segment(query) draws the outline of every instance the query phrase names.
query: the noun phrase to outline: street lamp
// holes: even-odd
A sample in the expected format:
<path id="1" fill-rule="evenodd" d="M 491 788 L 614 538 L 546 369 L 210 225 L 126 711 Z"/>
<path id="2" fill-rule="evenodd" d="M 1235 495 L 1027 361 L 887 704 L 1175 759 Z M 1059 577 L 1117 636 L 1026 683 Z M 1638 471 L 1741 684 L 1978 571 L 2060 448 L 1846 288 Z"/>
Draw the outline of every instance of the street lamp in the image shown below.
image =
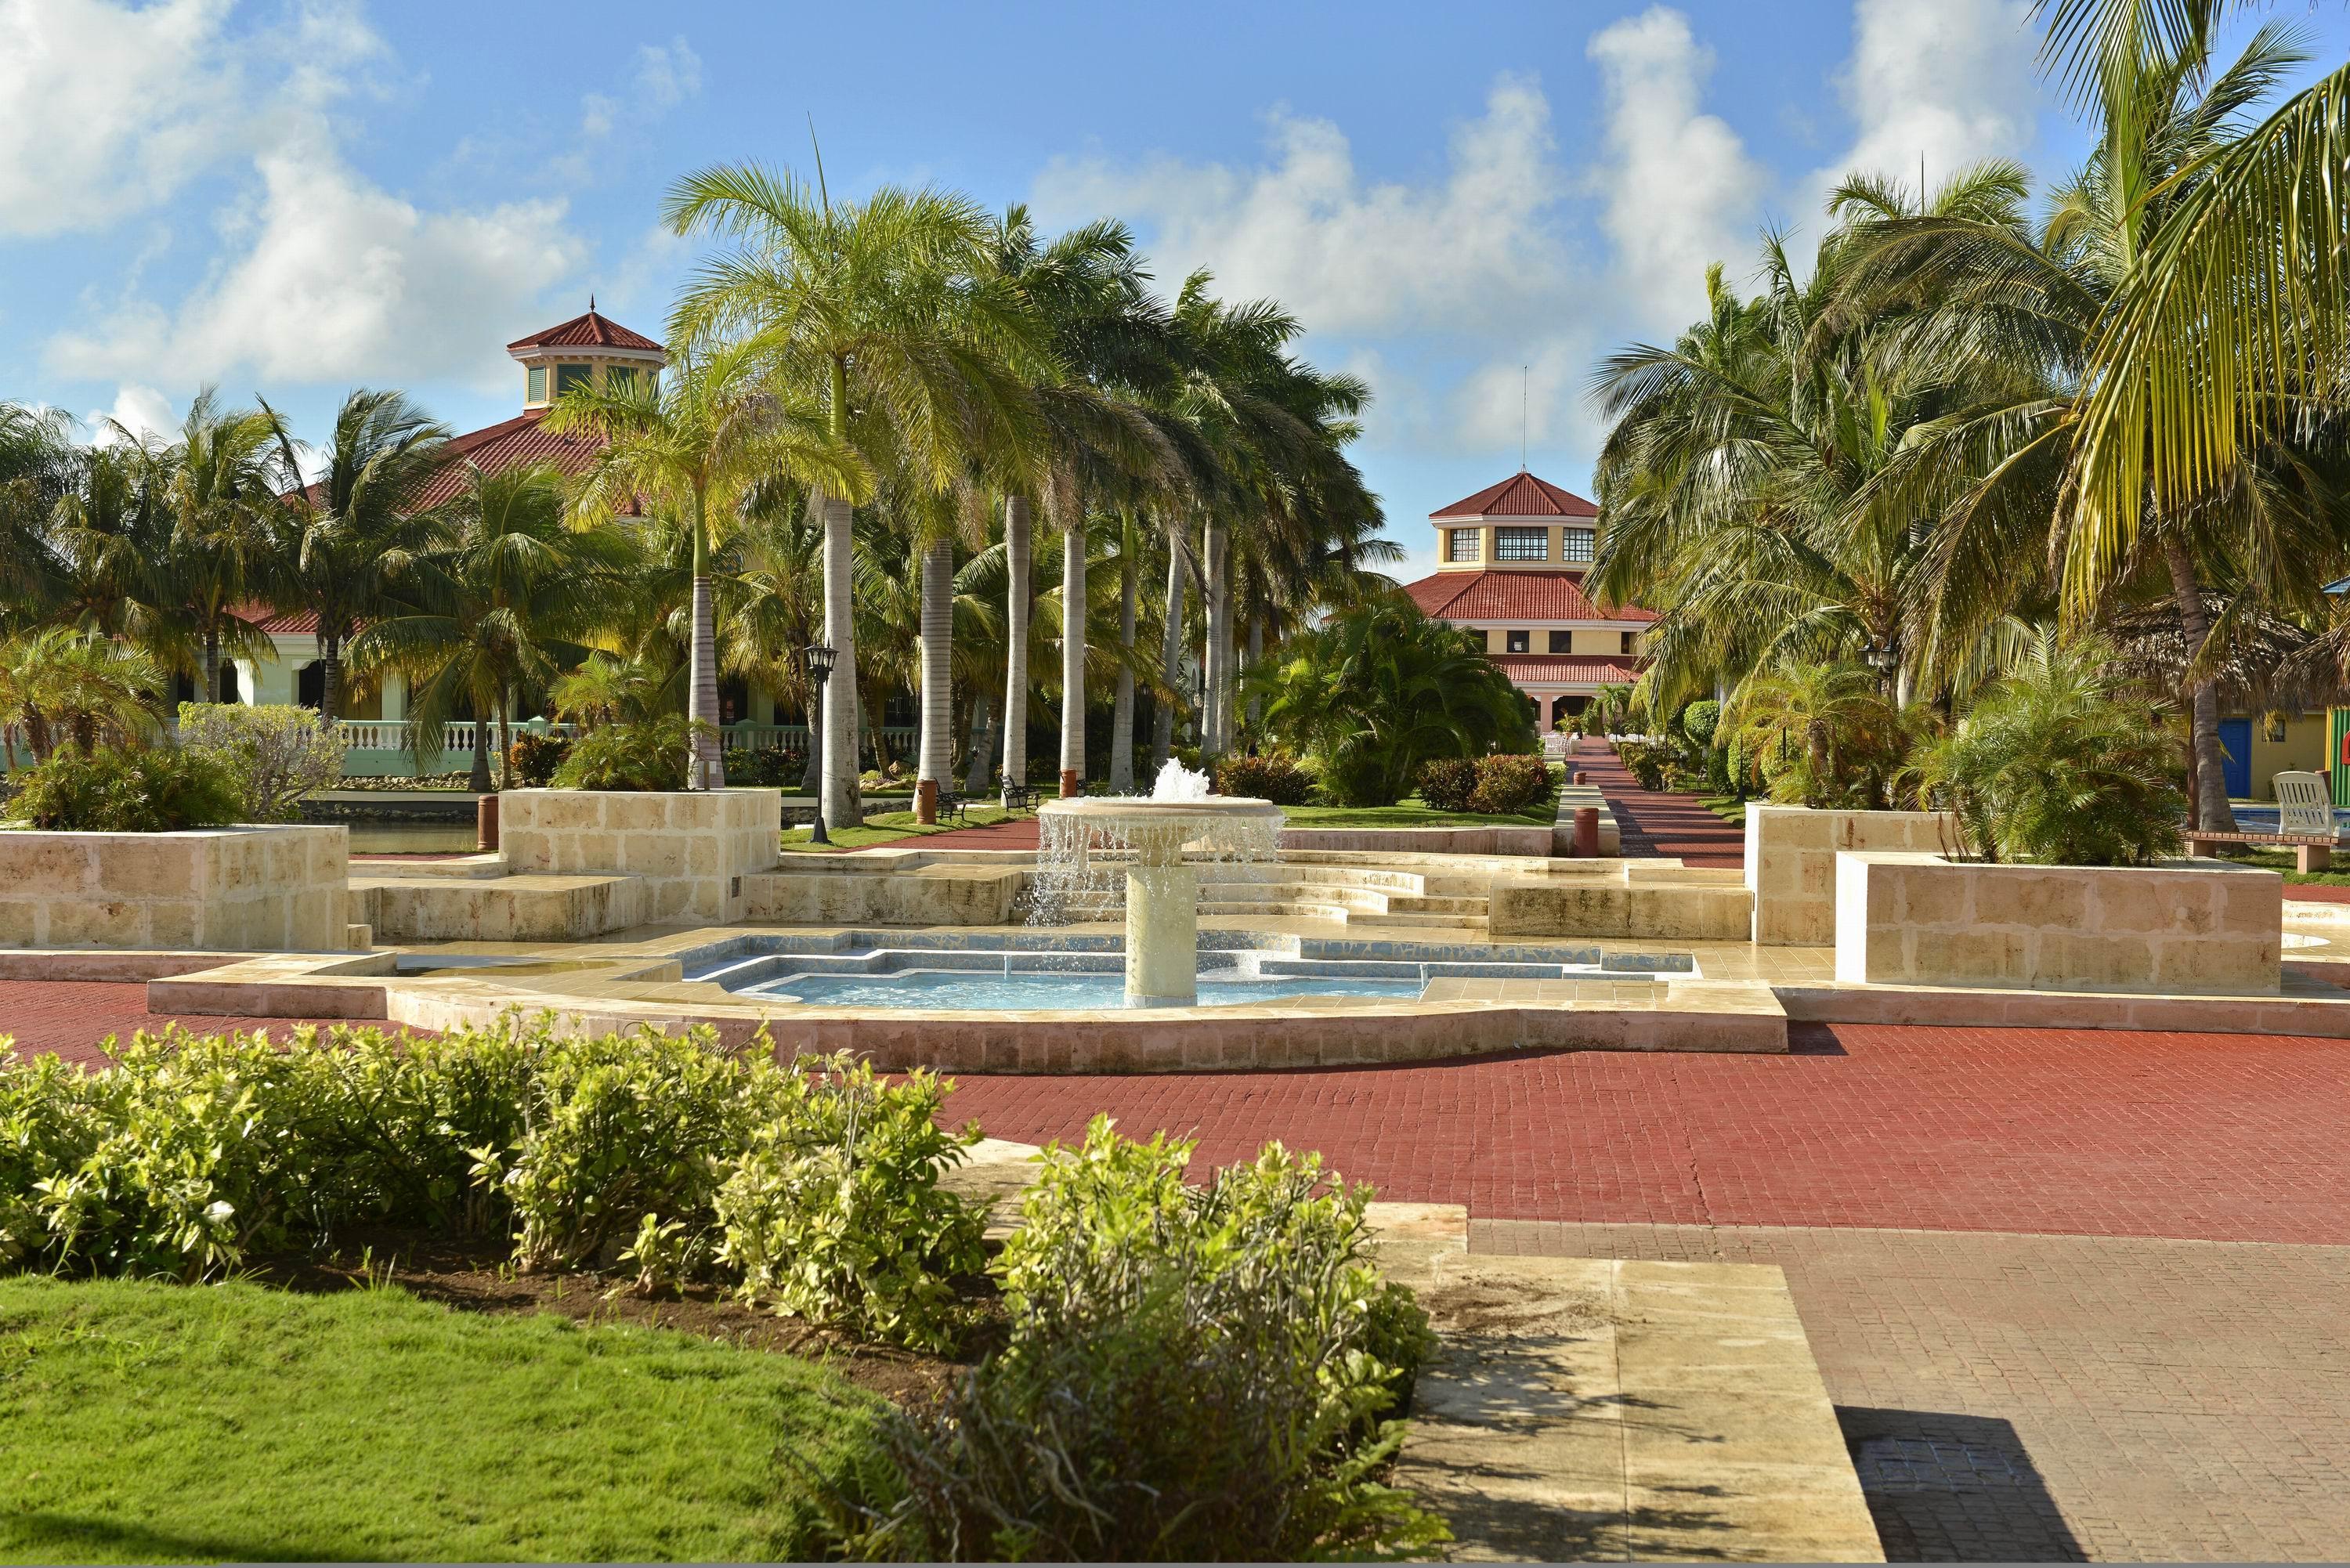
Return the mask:
<path id="1" fill-rule="evenodd" d="M 829 645 L 817 644 L 806 647 L 801 653 L 814 694 L 809 714 L 809 774 L 816 781 L 815 808 L 810 844 L 829 845 L 825 818 L 825 792 L 823 746 L 823 711 L 826 685 L 835 666 L 836 652 Z"/>

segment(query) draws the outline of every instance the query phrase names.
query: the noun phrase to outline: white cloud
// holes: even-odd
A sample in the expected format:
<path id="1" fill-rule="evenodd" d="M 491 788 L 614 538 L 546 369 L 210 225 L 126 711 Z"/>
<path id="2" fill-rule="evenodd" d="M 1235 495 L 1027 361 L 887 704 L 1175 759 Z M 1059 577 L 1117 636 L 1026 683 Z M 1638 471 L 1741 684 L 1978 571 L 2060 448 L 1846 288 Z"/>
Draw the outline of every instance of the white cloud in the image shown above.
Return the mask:
<path id="1" fill-rule="evenodd" d="M 168 0 L 136 12 L 98 0 L 0 0 L 0 234 L 42 236 L 101 225 L 160 202 L 224 154 L 223 139 L 234 141 L 243 111 L 243 67 L 222 36 L 231 0 Z"/>
<path id="2" fill-rule="evenodd" d="M 1818 218 L 1818 202 L 1848 171 L 1887 175 L 1914 185 L 1923 158 L 1929 184 L 1939 184 L 1963 165 L 1989 157 L 2020 155 L 2031 143 L 2037 114 L 2030 0 L 1855 0 L 1853 54 L 1838 83 L 1856 124 L 1856 139 L 1842 157 L 1812 175 L 1806 220 Z"/>
<path id="3" fill-rule="evenodd" d="M 1682 14 L 1660 5 L 1612 25 L 1593 36 L 1586 51 L 1602 73 L 1607 154 L 1593 179 L 1603 203 L 1600 223 L 1611 241 L 1619 286 L 1648 334 L 1673 334 L 1702 308 L 1704 268 L 1714 260 L 1737 262 L 1751 253 L 1757 211 L 1773 184 L 1769 171 L 1749 156 L 1740 137 L 1725 121 L 1700 109 L 1702 88 L 1714 63 L 1711 49 L 1699 43 Z"/>
<path id="4" fill-rule="evenodd" d="M 640 46 L 637 52 L 636 88 L 644 101 L 655 110 L 665 110 L 699 93 L 701 87 L 701 60 L 682 36 L 676 36 L 668 46 Z"/>
<path id="5" fill-rule="evenodd" d="M 1564 241 L 1555 229 L 1554 207 L 1565 193 L 1565 178 L 1555 162 L 1548 102 L 1534 79 L 1507 74 L 1495 80 L 1482 117 L 1454 130 L 1445 177 L 1435 184 L 1367 182 L 1357 174 L 1347 137 L 1335 123 L 1277 110 L 1268 118 L 1269 162 L 1247 170 L 1162 158 L 1132 167 L 1097 159 L 1054 161 L 1035 183 L 1035 204 L 1049 221 L 1082 221 L 1107 213 L 1139 218 L 1152 229 L 1151 253 L 1169 291 L 1194 266 L 1209 265 L 1225 296 L 1277 296 L 1319 331 L 1373 334 L 1444 322 L 1456 333 L 1489 333 L 1561 305 Z"/>
<path id="6" fill-rule="evenodd" d="M 152 387 L 125 383 L 118 386 L 115 402 L 110 409 L 87 414 L 82 422 L 93 430 L 98 444 L 110 444 L 119 439 L 114 427 L 119 426 L 133 438 L 169 437 L 177 430 L 181 421 L 169 398 Z"/>
<path id="7" fill-rule="evenodd" d="M 66 375 L 184 384 L 225 378 L 233 367 L 247 368 L 264 381 L 397 380 L 448 376 L 489 388 L 508 369 L 500 346 L 534 317 L 540 291 L 583 264 L 587 247 L 566 225 L 562 201 L 519 202 L 480 211 L 429 211 L 383 191 L 345 165 L 322 137 L 270 152 L 257 160 L 262 192 L 225 219 L 236 253 L 173 313 L 140 298 L 128 301 L 93 330 L 62 333 L 48 344 L 50 363 Z"/>

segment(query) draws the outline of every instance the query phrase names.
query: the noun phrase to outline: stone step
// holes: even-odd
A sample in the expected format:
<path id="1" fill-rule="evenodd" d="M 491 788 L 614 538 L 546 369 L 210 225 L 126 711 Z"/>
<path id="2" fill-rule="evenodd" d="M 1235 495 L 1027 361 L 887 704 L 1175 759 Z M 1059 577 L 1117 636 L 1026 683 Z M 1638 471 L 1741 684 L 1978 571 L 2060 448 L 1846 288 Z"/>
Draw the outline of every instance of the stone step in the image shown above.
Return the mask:
<path id="1" fill-rule="evenodd" d="M 1488 917 L 1483 913 L 1394 913 L 1355 910 L 1348 913 L 1347 921 L 1350 926 L 1436 928 L 1482 931 L 1488 928 Z"/>
<path id="2" fill-rule="evenodd" d="M 1389 896 L 1386 902 L 1387 912 L 1464 913 L 1482 916 L 1488 911 L 1489 898 L 1482 897 L 1399 896 Z"/>
<path id="3" fill-rule="evenodd" d="M 377 942 L 445 940 L 524 941 L 583 940 L 639 924 L 646 917 L 644 879 L 629 875 L 526 873 L 487 878 L 421 876 L 353 877 L 349 878 L 353 923 L 369 925 Z"/>

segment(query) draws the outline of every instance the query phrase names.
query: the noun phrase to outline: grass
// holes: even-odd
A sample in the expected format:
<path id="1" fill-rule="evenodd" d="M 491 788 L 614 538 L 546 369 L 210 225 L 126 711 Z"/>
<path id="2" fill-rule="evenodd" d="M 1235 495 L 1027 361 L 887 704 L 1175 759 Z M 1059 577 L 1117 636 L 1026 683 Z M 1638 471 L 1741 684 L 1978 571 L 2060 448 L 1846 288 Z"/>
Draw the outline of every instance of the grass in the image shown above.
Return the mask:
<path id="1" fill-rule="evenodd" d="M 112 1562 L 170 1560 L 735 1560 L 811 1557 L 822 1549 L 806 1473 L 837 1475 L 865 1449 L 870 1400 L 809 1362 L 649 1328 L 579 1324 L 560 1316 L 456 1314 L 390 1288 L 305 1296 L 239 1282 L 210 1287 L 28 1277 L 0 1281 L 0 1560 Z"/>
<path id="2" fill-rule="evenodd" d="M 1739 796 L 1721 795 L 1703 797 L 1700 803 L 1704 807 L 1726 822 L 1742 827 L 1744 824 L 1746 799 Z"/>
<path id="3" fill-rule="evenodd" d="M 1392 806 L 1350 807 L 1318 805 L 1284 807 L 1286 824 L 1300 827 L 1414 827 L 1553 826 L 1555 811 L 1555 797 L 1547 798 L 1522 813 L 1503 815 L 1439 811 L 1430 807 L 1415 793 Z"/>
<path id="4" fill-rule="evenodd" d="M 860 827 L 827 827 L 831 847 L 858 849 L 922 837 L 964 826 L 983 826 L 1007 819 L 1007 815 L 1000 806 L 970 806 L 962 822 L 944 821 L 934 826 L 919 826 L 912 811 L 887 813 L 868 817 Z M 825 846 L 813 846 L 804 833 L 795 830 L 786 835 L 781 846 L 785 853 L 821 852 Z"/>
<path id="5" fill-rule="evenodd" d="M 2350 866 L 2345 866 L 2345 851 L 2337 850 L 2331 868 L 2324 872 L 2302 873 L 2294 870 L 2294 853 L 2290 847 L 2253 847 L 2241 854 L 2231 853 L 2227 857 L 2239 863 L 2281 872 L 2287 885 L 2350 886 Z"/>

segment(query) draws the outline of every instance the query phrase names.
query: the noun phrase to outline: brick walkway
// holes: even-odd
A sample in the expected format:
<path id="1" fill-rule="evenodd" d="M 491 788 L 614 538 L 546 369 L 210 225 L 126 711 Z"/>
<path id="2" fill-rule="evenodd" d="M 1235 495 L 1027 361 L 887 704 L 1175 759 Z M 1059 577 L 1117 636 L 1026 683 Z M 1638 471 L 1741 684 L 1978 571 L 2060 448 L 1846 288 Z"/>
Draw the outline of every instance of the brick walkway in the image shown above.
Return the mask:
<path id="1" fill-rule="evenodd" d="M 144 982 L 36 981 L 0 981 L 0 1036 L 13 1036 L 16 1052 L 22 1056 L 53 1053 L 70 1062 L 95 1064 L 107 1060 L 101 1046 L 109 1035 L 126 1038 L 141 1029 L 159 1033 L 172 1022 L 207 1033 L 268 1027 L 277 1036 L 303 1023 L 329 1025 L 349 1020 L 257 1019 L 154 1013 L 148 1011 Z"/>
<path id="2" fill-rule="evenodd" d="M 1599 789 L 1618 826 L 1622 854 L 1627 857 L 1678 857 L 1693 867 L 1736 867 L 1743 864 L 1743 828 L 1709 811 L 1694 794 L 1644 791 L 1610 748 L 1598 740 L 1580 740 L 1565 760 L 1570 774 L 1582 770 Z"/>

